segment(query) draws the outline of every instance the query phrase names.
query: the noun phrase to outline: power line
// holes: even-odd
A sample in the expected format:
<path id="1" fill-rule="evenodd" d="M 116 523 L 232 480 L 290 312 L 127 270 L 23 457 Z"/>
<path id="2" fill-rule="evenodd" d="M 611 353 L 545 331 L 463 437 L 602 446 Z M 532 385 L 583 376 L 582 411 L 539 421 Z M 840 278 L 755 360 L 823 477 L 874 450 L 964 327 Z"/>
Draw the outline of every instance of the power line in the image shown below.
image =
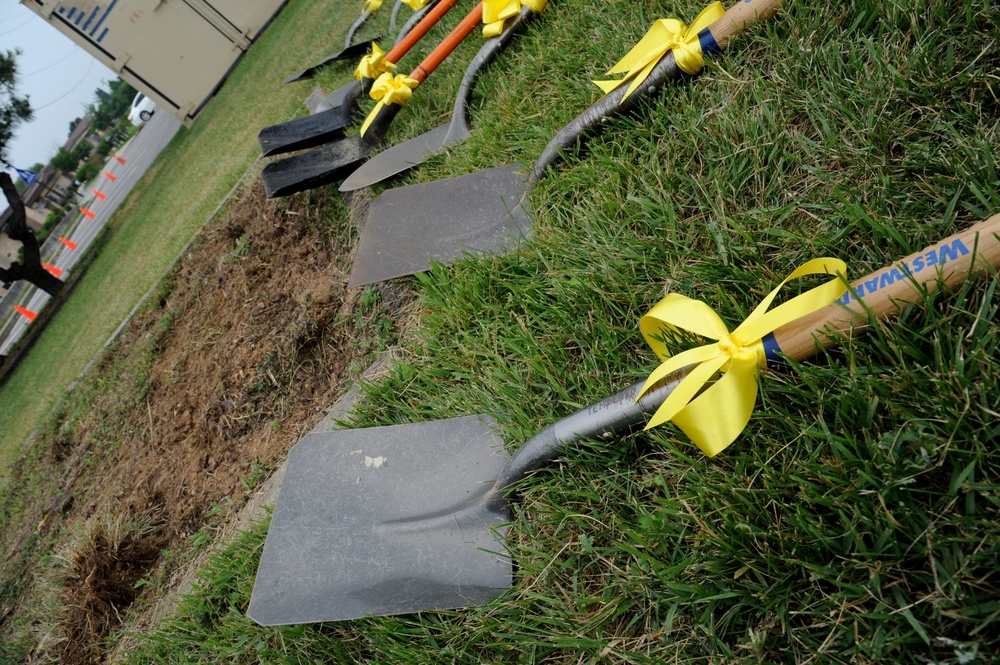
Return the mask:
<path id="1" fill-rule="evenodd" d="M 4 36 L 12 33 L 18 31 L 18 30 L 32 21 L 34 17 L 30 15 L 27 20 L 15 27 L 7 31 L 0 34 L 0 36 Z"/>
<path id="2" fill-rule="evenodd" d="M 26 74 L 18 78 L 27 78 L 43 72 L 63 62 L 74 55 L 78 47 L 74 46 L 69 53 L 57 61 L 50 64 L 40 69 L 34 71 L 30 73 Z"/>
<path id="3" fill-rule="evenodd" d="M 77 83 L 73 87 L 68 90 L 61 96 L 56 99 L 41 106 L 33 108 L 32 110 L 37 112 L 55 104 L 65 98 L 83 83 L 87 76 L 90 72 L 96 60 L 91 59 L 87 70 Z"/>

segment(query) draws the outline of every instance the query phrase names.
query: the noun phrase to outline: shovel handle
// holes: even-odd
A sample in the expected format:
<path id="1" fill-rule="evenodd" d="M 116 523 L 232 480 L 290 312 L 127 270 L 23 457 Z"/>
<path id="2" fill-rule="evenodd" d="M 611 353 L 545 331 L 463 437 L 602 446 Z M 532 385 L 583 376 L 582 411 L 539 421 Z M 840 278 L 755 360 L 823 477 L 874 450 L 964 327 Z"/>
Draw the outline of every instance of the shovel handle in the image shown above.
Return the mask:
<path id="1" fill-rule="evenodd" d="M 410 74 L 410 78 L 422 82 L 444 61 L 467 36 L 473 32 L 482 21 L 483 5 L 480 1 L 475 7 Z"/>
<path id="2" fill-rule="evenodd" d="M 920 301 L 925 290 L 939 285 L 952 290 L 973 274 L 1000 267 L 1000 213 L 883 269 L 853 282 L 847 304 L 837 302 L 778 329 L 774 334 L 780 349 L 768 349 L 770 358 L 781 360 L 773 352 L 795 359 L 807 358 L 825 347 L 832 346 L 841 335 L 864 332 L 872 316 L 882 320 L 893 317 L 907 304 Z M 604 439 L 637 430 L 645 424 L 647 415 L 655 411 L 687 374 L 690 368 L 682 368 L 667 377 L 637 403 L 636 399 L 644 382 L 637 383 L 616 394 L 557 421 L 524 444 L 508 462 L 496 482 L 495 491 L 503 492 L 535 470 L 557 458 L 568 445 L 584 439 Z"/>
<path id="3" fill-rule="evenodd" d="M 396 63 L 456 4 L 458 0 L 440 0 L 430 11 L 426 12 L 422 19 L 385 55 L 384 59 L 391 63 Z"/>
<path id="4" fill-rule="evenodd" d="M 419 86 L 426 78 L 476 27 L 481 22 L 483 9 L 481 1 L 441 42 L 409 76 L 416 81 Z M 391 122 L 401 109 L 399 104 L 385 104 L 380 108 L 367 129 L 363 137 L 366 142 L 374 144 L 381 143 Z M 370 88 L 371 81 L 362 80 L 362 85 L 368 82 Z"/>
<path id="5" fill-rule="evenodd" d="M 663 86 L 666 81 L 680 78 L 683 73 L 676 64 L 674 54 L 671 50 L 660 61 L 632 96 L 624 97 L 630 85 L 622 84 L 599 100 L 568 124 L 550 141 L 537 160 L 530 177 L 530 182 L 534 183 L 542 178 L 547 168 L 558 160 L 561 152 L 580 143 L 583 135 L 600 126 L 607 118 L 624 114 L 635 106 L 643 95 L 650 95 Z M 746 26 L 772 17 L 781 6 L 783 0 L 740 0 L 726 11 L 725 15 L 698 34 L 703 53 L 708 54 L 722 51 L 737 32 Z"/>
<path id="6" fill-rule="evenodd" d="M 896 316 L 903 307 L 921 300 L 924 292 L 938 286 L 951 290 L 974 274 L 985 270 L 987 266 L 1000 267 L 1000 213 L 961 232 L 952 235 L 883 269 L 851 283 L 847 293 L 838 301 L 783 326 L 773 333 L 773 347 L 769 347 L 767 338 L 765 344 L 769 359 L 777 360 L 779 355 L 798 360 L 808 358 L 824 348 L 830 348 L 845 336 L 864 332 L 872 319 L 885 320 Z"/>

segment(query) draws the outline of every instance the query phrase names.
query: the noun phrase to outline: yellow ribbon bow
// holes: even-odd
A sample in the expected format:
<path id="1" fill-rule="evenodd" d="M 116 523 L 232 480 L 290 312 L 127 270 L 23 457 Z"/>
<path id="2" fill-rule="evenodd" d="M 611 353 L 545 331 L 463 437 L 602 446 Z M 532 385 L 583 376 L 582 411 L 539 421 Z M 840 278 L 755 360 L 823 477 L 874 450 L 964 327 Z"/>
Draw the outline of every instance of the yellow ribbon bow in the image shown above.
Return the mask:
<path id="1" fill-rule="evenodd" d="M 656 65 L 668 51 L 673 50 L 676 63 L 681 70 L 690 75 L 698 73 L 704 65 L 704 61 L 698 33 L 726 14 L 722 2 L 713 2 L 701 12 L 689 28 L 679 19 L 659 19 L 647 33 L 606 75 L 626 73 L 623 79 L 592 81 L 608 94 L 625 82 L 632 81 L 623 101 L 633 93 L 649 75 Z"/>
<path id="2" fill-rule="evenodd" d="M 645 429 L 652 428 L 670 419 L 709 457 L 716 455 L 732 443 L 748 423 L 756 400 L 758 367 L 767 366 L 763 338 L 781 326 L 831 303 L 846 291 L 846 265 L 838 259 L 820 258 L 809 261 L 794 271 L 767 296 L 741 325 L 731 332 L 713 310 L 703 302 L 672 293 L 655 305 L 640 321 L 640 328 L 647 342 L 663 363 L 650 375 L 639 394 L 640 398 L 661 379 L 686 366 L 695 365 L 654 414 Z M 832 273 L 832 279 L 767 312 L 778 291 L 789 281 L 799 276 Z M 682 329 L 717 341 L 671 356 L 661 337 L 664 331 L 675 332 Z M 721 370 L 722 376 L 699 395 L 701 388 Z"/>
<path id="3" fill-rule="evenodd" d="M 354 77 L 359 80 L 365 78 L 372 80 L 376 79 L 383 73 L 388 71 L 390 72 L 395 69 L 395 64 L 384 60 L 386 53 L 379 48 L 375 42 L 372 42 L 372 50 L 370 54 L 362 57 L 354 73 Z"/>
<path id="4" fill-rule="evenodd" d="M 383 0 L 365 0 L 362 11 L 367 14 L 370 14 L 378 10 L 381 6 Z"/>
<path id="5" fill-rule="evenodd" d="M 379 102 L 366 119 L 360 131 L 360 135 L 364 136 L 368 128 L 381 109 L 388 104 L 396 104 L 403 105 L 411 98 L 413 90 L 419 85 L 419 81 L 400 74 L 394 76 L 388 72 L 381 74 L 374 82 L 370 91 L 370 96 Z"/>
<path id="6" fill-rule="evenodd" d="M 482 33 L 486 37 L 495 37 L 502 33 L 504 23 L 507 19 L 520 13 L 524 4 L 537 13 L 541 11 L 547 6 L 547 0 L 483 0 L 483 22 L 485 26 Z"/>
<path id="7" fill-rule="evenodd" d="M 415 11 L 422 9 L 426 5 L 429 0 L 401 0 L 402 3 L 408 6 Z"/>

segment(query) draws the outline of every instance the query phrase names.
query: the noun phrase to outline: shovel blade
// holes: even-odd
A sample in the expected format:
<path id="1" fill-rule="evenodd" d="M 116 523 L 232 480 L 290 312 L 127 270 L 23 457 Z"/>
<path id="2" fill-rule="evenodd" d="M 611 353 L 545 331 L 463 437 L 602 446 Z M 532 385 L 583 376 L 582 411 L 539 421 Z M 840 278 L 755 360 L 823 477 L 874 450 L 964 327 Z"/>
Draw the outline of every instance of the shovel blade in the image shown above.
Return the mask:
<path id="1" fill-rule="evenodd" d="M 287 84 L 293 82 L 313 78 L 320 69 L 336 61 L 358 59 L 367 54 L 373 41 L 378 41 L 381 37 L 374 37 L 373 39 L 364 41 L 350 46 L 340 51 L 323 58 L 319 63 L 300 72 L 289 76 L 284 79 L 283 83 Z"/>
<path id="2" fill-rule="evenodd" d="M 470 253 L 483 252 L 501 253 L 514 248 L 531 231 L 531 221 L 526 206 L 527 181 L 520 166 L 515 164 L 448 179 L 408 186 L 385 191 L 370 206 L 349 280 L 349 288 L 428 270 L 432 261 L 447 263 Z"/>
<path id="3" fill-rule="evenodd" d="M 342 179 L 351 172 L 378 147 L 377 143 L 365 140 L 357 136 L 352 136 L 333 143 L 329 143 L 305 152 L 267 164 L 261 171 L 261 177 L 264 184 L 266 193 L 269 198 L 284 196 L 329 184 Z"/>
<path id="4" fill-rule="evenodd" d="M 264 547 L 247 615 L 264 626 L 342 620 L 458 608 L 485 603 L 504 592 L 512 583 L 511 563 L 498 531 L 512 519 L 506 502 L 491 491 L 506 460 L 489 416 L 469 416 L 414 424 L 309 434 L 292 449 Z"/>
<path id="5" fill-rule="evenodd" d="M 344 180 L 339 189 L 343 192 L 351 191 L 376 184 L 422 163 L 435 154 L 469 136 L 467 131 L 461 133 L 452 131 L 452 124 L 446 124 L 404 142 L 392 146 L 370 158 Z"/>
<path id="6" fill-rule="evenodd" d="M 327 110 L 295 120 L 266 127 L 259 131 L 258 140 L 261 150 L 261 157 L 315 147 L 343 137 L 345 128 L 352 124 L 358 98 L 361 93 L 361 82 L 355 81 L 338 88 L 323 99 L 322 104 Z"/>

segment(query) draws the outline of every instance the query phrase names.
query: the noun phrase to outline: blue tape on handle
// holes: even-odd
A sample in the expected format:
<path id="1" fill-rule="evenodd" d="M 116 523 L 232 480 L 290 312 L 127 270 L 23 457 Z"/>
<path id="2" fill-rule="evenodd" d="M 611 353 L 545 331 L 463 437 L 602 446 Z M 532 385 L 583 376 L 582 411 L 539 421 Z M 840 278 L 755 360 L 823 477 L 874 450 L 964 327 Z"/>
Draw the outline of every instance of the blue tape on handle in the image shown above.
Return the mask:
<path id="1" fill-rule="evenodd" d="M 723 52 L 722 51 L 711 32 L 709 28 L 705 28 L 697 34 L 703 55 L 710 55 Z"/>
<path id="2" fill-rule="evenodd" d="M 784 364 L 786 362 L 782 354 L 782 351 L 775 338 L 773 333 L 769 333 L 761 339 L 765 353 L 766 363 L 768 367 Z"/>

